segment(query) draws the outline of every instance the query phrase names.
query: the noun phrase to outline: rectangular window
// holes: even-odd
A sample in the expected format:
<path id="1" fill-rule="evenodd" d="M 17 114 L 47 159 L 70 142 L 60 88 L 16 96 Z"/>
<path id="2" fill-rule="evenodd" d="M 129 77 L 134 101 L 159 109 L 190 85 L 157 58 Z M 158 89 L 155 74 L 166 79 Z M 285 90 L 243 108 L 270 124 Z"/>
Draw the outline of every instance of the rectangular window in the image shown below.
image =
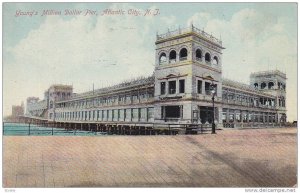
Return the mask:
<path id="1" fill-rule="evenodd" d="M 247 116 L 248 118 L 247 114 L 248 113 L 243 113 L 243 122 L 247 122 Z"/>
<path id="2" fill-rule="evenodd" d="M 124 100 L 124 96 L 122 95 L 123 96 L 119 96 L 119 102 L 125 101 Z"/>
<path id="3" fill-rule="evenodd" d="M 226 118 L 227 114 L 226 112 L 222 112 L 222 122 L 226 122 Z"/>
<path id="4" fill-rule="evenodd" d="M 236 120 L 239 122 L 241 122 L 241 114 L 240 113 L 236 113 Z"/>
<path id="5" fill-rule="evenodd" d="M 260 122 L 263 122 L 263 118 L 264 120 L 263 115 L 264 114 L 260 114 L 259 116 L 260 118 Z"/>
<path id="6" fill-rule="evenodd" d="M 168 118 L 180 118 L 180 106 L 165 106 L 165 117 Z"/>
<path id="7" fill-rule="evenodd" d="M 106 121 L 107 119 L 107 110 L 103 110 L 103 120 Z"/>
<path id="8" fill-rule="evenodd" d="M 210 83 L 209 82 L 205 82 L 205 93 L 206 95 L 210 95 Z"/>
<path id="9" fill-rule="evenodd" d="M 131 96 L 130 95 L 126 95 L 126 102 L 130 102 L 131 100 Z"/>
<path id="10" fill-rule="evenodd" d="M 148 120 L 155 118 L 154 117 L 154 109 L 155 108 L 152 107 L 148 108 L 148 112 L 147 115 L 148 113 L 147 117 L 148 115 Z"/>
<path id="11" fill-rule="evenodd" d="M 119 119 L 119 112 L 116 108 L 116 110 L 113 110 L 113 114 L 114 112 L 113 116 L 113 120 L 116 121 Z"/>
<path id="12" fill-rule="evenodd" d="M 139 100 L 138 99 L 138 95 L 133 95 L 133 101 Z"/>
<path id="13" fill-rule="evenodd" d="M 175 94 L 176 92 L 176 81 L 169 81 L 169 94 Z"/>
<path id="14" fill-rule="evenodd" d="M 107 120 L 111 120 L 109 119 L 113 116 L 111 116 L 111 113 L 112 115 L 111 110 L 107 110 Z"/>
<path id="15" fill-rule="evenodd" d="M 252 122 L 252 118 L 253 116 L 251 112 L 249 112 L 248 117 L 248 121 L 251 122 Z"/>
<path id="16" fill-rule="evenodd" d="M 132 118 L 134 119 L 138 119 L 139 117 L 139 109 L 135 108 L 133 109 L 132 110 Z"/>
<path id="17" fill-rule="evenodd" d="M 131 109 L 126 109 L 126 119 L 131 120 L 132 116 L 131 115 Z"/>
<path id="18" fill-rule="evenodd" d="M 179 80 L 179 93 L 185 93 L 185 80 Z"/>
<path id="19" fill-rule="evenodd" d="M 202 80 L 198 80 L 197 83 L 198 81 L 197 86 L 197 93 L 202 94 Z"/>
<path id="20" fill-rule="evenodd" d="M 146 108 L 140 108 L 140 118 L 142 119 L 146 119 L 147 114 L 146 113 Z"/>
<path id="21" fill-rule="evenodd" d="M 124 109 L 120 109 L 119 112 L 119 119 L 120 121 L 124 121 Z"/>
<path id="22" fill-rule="evenodd" d="M 160 87 L 161 95 L 165 95 L 166 85 L 166 83 L 165 82 L 161 82 Z"/>

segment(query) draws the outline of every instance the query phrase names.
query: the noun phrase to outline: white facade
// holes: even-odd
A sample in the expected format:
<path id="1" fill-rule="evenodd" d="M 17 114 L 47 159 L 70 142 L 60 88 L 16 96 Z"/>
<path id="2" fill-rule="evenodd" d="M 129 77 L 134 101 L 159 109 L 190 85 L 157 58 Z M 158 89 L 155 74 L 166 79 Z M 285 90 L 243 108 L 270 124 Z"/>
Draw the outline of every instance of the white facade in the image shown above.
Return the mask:
<path id="1" fill-rule="evenodd" d="M 59 85 L 53 85 L 44 93 L 47 100 L 48 119 L 57 122 L 75 122 L 139 124 L 148 123 L 154 124 L 171 123 L 181 123 L 188 124 L 192 123 L 211 124 L 214 112 L 215 122 L 218 127 L 230 127 L 273 124 L 286 121 L 285 102 L 286 98 L 285 89 L 286 79 L 285 74 L 278 71 L 259 72 L 251 74 L 249 85 L 222 79 L 222 53 L 223 47 L 221 41 L 191 25 L 188 29 L 180 29 L 157 36 L 154 74 L 149 77 L 123 83 L 110 87 L 75 95 L 71 86 Z M 216 94 L 214 98 L 214 109 L 212 102 L 211 85 L 216 85 Z M 270 84 L 267 88 L 261 88 L 262 83 L 272 81 L 274 85 Z"/>

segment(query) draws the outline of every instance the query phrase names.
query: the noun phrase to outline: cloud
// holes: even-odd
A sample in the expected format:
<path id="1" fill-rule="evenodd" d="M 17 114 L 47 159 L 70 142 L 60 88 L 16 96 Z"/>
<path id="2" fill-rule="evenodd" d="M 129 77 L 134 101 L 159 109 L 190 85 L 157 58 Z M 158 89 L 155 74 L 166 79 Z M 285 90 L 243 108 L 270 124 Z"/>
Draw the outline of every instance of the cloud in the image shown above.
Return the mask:
<path id="1" fill-rule="evenodd" d="M 31 31 L 26 39 L 23 39 L 12 51 L 15 58 L 15 65 L 25 69 L 26 68 L 40 70 L 40 74 L 44 75 L 51 81 L 59 77 L 65 77 L 66 80 L 72 79 L 77 80 L 73 76 L 83 77 L 84 69 L 94 68 L 99 76 L 106 77 L 107 70 L 103 67 L 113 63 L 120 66 L 128 65 L 123 69 L 116 69 L 115 73 L 121 73 L 126 77 L 131 77 L 130 72 L 134 70 L 136 74 L 141 74 L 145 72 L 145 68 L 148 69 L 151 64 L 149 60 L 153 57 L 149 51 L 144 49 L 144 40 L 147 35 L 146 24 L 140 23 L 128 17 L 109 16 L 105 17 L 100 16 L 93 27 L 89 17 L 76 17 L 70 20 L 64 20 L 59 17 L 51 16 L 46 19 L 39 29 Z M 28 72 L 34 75 L 35 72 Z M 119 80 L 119 77 L 114 78 Z"/>
<path id="2" fill-rule="evenodd" d="M 233 30 L 237 33 L 239 33 L 239 36 L 243 42 L 252 40 L 263 34 L 269 27 L 269 26 L 274 24 L 274 19 L 271 15 L 261 13 L 253 9 L 251 9 L 247 8 L 242 10 L 235 14 L 233 16 L 231 20 L 231 26 Z"/>
<path id="3" fill-rule="evenodd" d="M 162 16 L 161 19 L 164 23 L 166 26 L 170 27 L 176 24 L 176 17 L 173 15 L 169 16 Z"/>
<path id="4" fill-rule="evenodd" d="M 190 26 L 191 24 L 195 24 L 196 23 L 200 25 L 198 26 L 204 26 L 202 27 L 206 26 L 211 17 L 210 13 L 204 12 L 199 12 L 197 13 L 196 13 L 191 17 L 187 20 L 187 25 Z"/>
<path id="5" fill-rule="evenodd" d="M 262 12 L 252 9 L 247 8 L 241 10 L 236 13 L 228 20 L 221 19 L 213 17 L 210 13 L 196 13 L 188 19 L 188 25 L 193 21 L 194 25 L 205 29 L 206 32 L 211 33 L 218 38 L 221 33 L 223 45 L 226 48 L 223 52 L 223 76 L 232 79 L 232 72 L 236 75 L 234 79 L 242 82 L 249 83 L 249 76 L 251 72 L 264 70 L 277 69 L 287 73 L 287 96 L 291 97 L 293 102 L 288 102 L 288 116 L 292 119 L 296 119 L 297 108 L 296 110 L 295 100 L 297 96 L 297 87 L 295 83 L 297 76 L 297 41 L 295 29 L 296 29 L 292 20 L 294 18 L 289 18 L 282 16 L 275 16 L 266 12 Z"/>
<path id="6" fill-rule="evenodd" d="M 159 26 L 159 30 L 165 31 L 173 26 L 178 27 L 179 15 L 161 15 L 159 21 L 151 17 L 120 16 L 76 17 L 67 20 L 56 16 L 47 17 L 40 26 L 34 29 L 14 47 L 4 48 L 3 86 L 5 110 L 9 111 L 11 107 L 6 105 L 16 104 L 13 101 L 20 101 L 29 96 L 38 96 L 42 98 L 43 91 L 51 84 L 56 83 L 73 84 L 76 92 L 86 91 L 87 87 L 94 83 L 96 88 L 117 83 L 123 80 L 142 75 L 151 75 L 154 69 L 155 39 L 155 31 L 152 26 Z M 287 72 L 288 77 L 296 77 L 297 57 L 297 47 L 295 23 L 291 18 L 275 16 L 249 8 L 237 12 L 228 20 L 217 18 L 209 12 L 200 12 L 196 13 L 186 20 L 187 25 L 193 24 L 218 38 L 222 36 L 223 46 L 227 47 L 223 52 L 223 75 L 232 77 L 232 72 L 237 73 L 234 78 L 247 83 L 250 72 L 258 70 L 264 70 L 276 67 L 283 71 L 289 65 Z M 111 4 L 110 9 L 137 9 L 129 4 Z M 297 88 L 292 79 L 289 78 L 287 86 L 288 91 L 295 95 Z M 23 93 L 17 96 L 13 93 Z M 155 5 L 151 9 L 156 9 Z M 292 107 L 291 103 L 288 108 Z"/>
<path id="7" fill-rule="evenodd" d="M 232 69 L 242 65 L 247 65 L 252 66 L 257 70 L 261 70 L 266 66 L 261 62 L 266 62 L 266 58 L 270 58 L 271 61 L 275 63 L 284 63 L 284 58 L 287 56 L 291 56 L 295 57 L 297 52 L 297 47 L 295 42 L 295 38 L 290 36 L 286 30 L 288 21 L 287 18 L 281 17 L 275 17 L 269 14 L 259 12 L 253 9 L 246 8 L 241 10 L 233 15 L 229 21 L 212 17 L 209 13 L 195 13 L 188 21 L 188 23 L 193 20 L 194 25 L 203 27 L 207 33 L 211 33 L 219 39 L 219 34 L 222 34 L 222 40 L 223 44 L 226 48 L 223 55 L 224 59 L 223 69 L 227 70 L 228 69 Z M 242 69 L 240 73 L 246 73 Z M 204 26 L 200 24 L 205 24 Z"/>
<path id="8" fill-rule="evenodd" d="M 144 76 L 151 75 L 154 69 L 154 57 L 155 49 L 144 45 L 154 41 L 155 33 L 150 33 L 151 29 L 148 25 L 151 19 L 146 20 L 142 17 L 126 16 L 100 16 L 96 19 L 91 17 L 78 16 L 68 20 L 66 20 L 58 16 L 48 16 L 39 28 L 31 31 L 26 38 L 22 39 L 15 47 L 9 49 L 9 54 L 13 56 L 13 61 L 4 63 L 4 86 L 7 93 L 4 93 L 5 104 L 15 104 L 11 101 L 17 101 L 16 97 L 13 93 L 22 93 L 22 96 L 38 96 L 42 97 L 43 91 L 52 84 L 56 83 L 73 84 L 76 92 L 81 92 L 86 91 L 88 85 L 92 85 L 94 82 L 96 88 L 118 83 L 125 79 L 130 79 L 137 76 Z"/>

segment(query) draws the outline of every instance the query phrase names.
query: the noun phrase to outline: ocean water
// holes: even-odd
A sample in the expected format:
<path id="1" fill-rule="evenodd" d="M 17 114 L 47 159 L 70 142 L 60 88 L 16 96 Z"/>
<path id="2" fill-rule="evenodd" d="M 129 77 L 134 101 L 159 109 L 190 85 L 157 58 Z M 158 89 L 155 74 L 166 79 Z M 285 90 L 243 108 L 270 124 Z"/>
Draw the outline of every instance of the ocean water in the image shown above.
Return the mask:
<path id="1" fill-rule="evenodd" d="M 62 128 L 57 128 L 47 127 L 43 127 L 31 124 L 29 130 L 29 124 L 9 123 L 3 123 L 3 135 L 8 136 L 26 136 L 30 135 L 35 136 L 53 136 L 51 135 L 60 136 L 95 136 L 104 135 L 107 133 L 100 132 L 84 131 L 80 131 L 70 130 L 68 131 Z"/>

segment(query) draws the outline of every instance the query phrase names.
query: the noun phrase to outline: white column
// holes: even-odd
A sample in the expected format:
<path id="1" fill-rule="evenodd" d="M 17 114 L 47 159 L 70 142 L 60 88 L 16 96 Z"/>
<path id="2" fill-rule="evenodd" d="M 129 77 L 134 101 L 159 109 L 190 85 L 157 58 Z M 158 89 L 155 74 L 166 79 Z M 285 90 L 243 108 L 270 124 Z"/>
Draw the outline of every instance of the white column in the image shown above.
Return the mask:
<path id="1" fill-rule="evenodd" d="M 167 79 L 165 87 L 166 90 L 165 92 L 168 96 L 169 92 L 169 81 Z"/>
<path id="2" fill-rule="evenodd" d="M 180 93 L 179 92 L 179 80 L 177 78 L 176 83 L 176 94 Z"/>

